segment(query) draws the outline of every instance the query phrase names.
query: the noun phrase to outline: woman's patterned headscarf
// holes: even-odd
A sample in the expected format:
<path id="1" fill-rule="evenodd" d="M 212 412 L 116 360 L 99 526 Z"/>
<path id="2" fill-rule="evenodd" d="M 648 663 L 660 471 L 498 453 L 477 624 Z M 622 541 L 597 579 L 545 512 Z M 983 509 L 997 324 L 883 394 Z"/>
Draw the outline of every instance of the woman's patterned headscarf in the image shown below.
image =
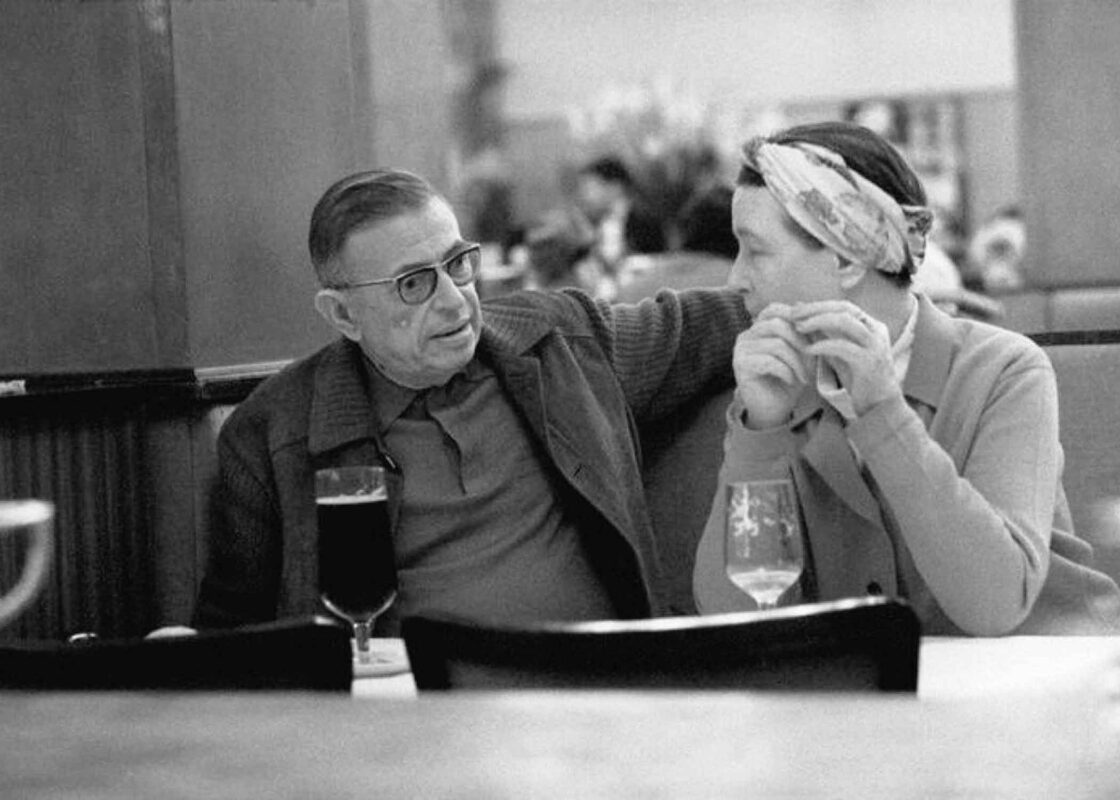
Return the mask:
<path id="1" fill-rule="evenodd" d="M 932 212 L 925 206 L 901 205 L 882 189 L 848 167 L 840 155 L 824 147 L 802 142 L 778 144 L 755 138 L 743 148 L 743 159 L 761 174 L 767 187 L 794 220 L 823 244 L 846 259 L 891 274 L 899 273 L 907 262 L 907 254 L 916 268 L 924 258 L 926 237 L 932 222 Z"/>

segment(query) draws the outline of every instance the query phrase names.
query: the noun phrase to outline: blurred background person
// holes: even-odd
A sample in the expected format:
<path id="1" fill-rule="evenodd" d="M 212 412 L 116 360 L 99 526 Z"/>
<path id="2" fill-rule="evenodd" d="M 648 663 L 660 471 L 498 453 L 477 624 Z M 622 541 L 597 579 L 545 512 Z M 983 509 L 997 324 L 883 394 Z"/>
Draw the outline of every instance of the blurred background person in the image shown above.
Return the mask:
<path id="1" fill-rule="evenodd" d="M 926 247 L 925 256 L 920 266 L 914 274 L 912 284 L 915 290 L 920 292 L 949 314 L 996 322 L 1005 314 L 1001 303 L 981 292 L 974 291 L 966 287 L 957 263 L 942 246 L 931 231 Z"/>
<path id="2" fill-rule="evenodd" d="M 590 257 L 594 243 L 594 234 L 586 219 L 569 208 L 558 208 L 547 213 L 544 218 L 530 226 L 524 231 L 520 249 L 524 254 L 526 269 L 526 288 L 549 289 L 572 287 L 580 288 L 597 297 L 605 299 L 604 295 L 614 296 L 613 282 L 608 286 L 603 286 L 604 276 Z"/>
<path id="3" fill-rule="evenodd" d="M 496 61 L 486 61 L 470 66 L 464 85 L 454 95 L 452 105 L 456 136 L 452 158 L 459 163 L 459 196 L 457 205 L 463 209 L 464 233 L 474 240 L 484 243 L 502 243 L 510 236 L 515 224 L 512 181 L 505 143 L 505 124 L 503 116 L 503 94 L 508 73 L 506 65 Z"/>
<path id="4" fill-rule="evenodd" d="M 681 244 L 679 249 L 666 253 L 629 257 L 621 274 L 616 299 L 625 302 L 632 302 L 653 295 L 661 288 L 680 289 L 722 285 L 726 282 L 729 271 L 738 249 L 731 222 L 731 202 L 733 190 L 729 185 L 718 184 L 707 187 L 703 193 L 694 196 L 682 211 L 677 223 Z"/>
<path id="5" fill-rule="evenodd" d="M 523 288 L 533 289 L 580 288 L 598 299 L 612 300 L 616 293 L 616 285 L 613 275 L 608 275 L 600 260 L 595 256 L 596 232 L 594 225 L 581 207 L 578 196 L 579 172 L 571 166 L 561 166 L 558 175 L 562 193 L 558 204 L 530 220 L 519 228 L 507 243 L 507 261 L 524 266 Z"/>
<path id="6" fill-rule="evenodd" d="M 732 176 L 727 174 L 724 159 L 712 144 L 701 144 L 693 150 L 685 148 L 681 158 L 688 165 L 680 171 L 685 191 L 684 198 L 671 217 L 668 235 L 670 248 L 674 250 L 719 252 L 733 259 L 738 245 L 730 231 L 730 199 L 733 192 Z"/>
<path id="7" fill-rule="evenodd" d="M 673 224 L 674 249 L 690 252 L 701 252 L 720 255 L 733 260 L 737 252 L 738 245 L 731 228 L 731 200 L 733 193 L 733 185 L 726 173 L 722 158 L 715 148 L 709 145 L 701 147 L 695 156 L 690 194 L 676 214 Z"/>
<path id="8" fill-rule="evenodd" d="M 1020 210 L 1017 206 L 1009 205 L 999 209 L 979 227 L 969 244 L 967 253 L 969 277 L 975 288 L 991 294 L 1009 293 L 1022 289 L 1026 284 L 1023 266 L 1026 243 L 1025 224 Z"/>
<path id="9" fill-rule="evenodd" d="M 578 172 L 576 194 L 578 206 L 593 226 L 595 237 L 592 253 L 600 262 L 607 273 L 613 275 L 624 258 L 632 254 L 663 252 L 667 248 L 666 233 L 661 220 L 646 205 L 638 195 L 631 172 L 621 159 L 615 156 L 603 156 L 584 165 Z"/>

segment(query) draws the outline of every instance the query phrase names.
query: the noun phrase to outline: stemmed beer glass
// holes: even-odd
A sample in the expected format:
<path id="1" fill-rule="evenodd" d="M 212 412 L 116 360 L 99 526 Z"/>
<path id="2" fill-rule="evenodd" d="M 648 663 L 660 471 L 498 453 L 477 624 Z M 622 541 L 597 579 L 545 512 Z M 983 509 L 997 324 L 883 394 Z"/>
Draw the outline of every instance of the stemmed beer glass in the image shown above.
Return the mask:
<path id="1" fill-rule="evenodd" d="M 318 470 L 315 475 L 316 504 L 319 536 L 318 555 L 320 595 L 327 609 L 352 623 L 358 663 L 371 664 L 369 640 L 374 619 L 389 607 L 396 595 L 397 580 L 388 510 L 388 496 L 384 468 L 376 466 L 356 466 Z"/>
<path id="2" fill-rule="evenodd" d="M 731 482 L 726 489 L 725 565 L 728 578 L 740 589 L 755 600 L 760 610 L 776 608 L 781 595 L 798 580 L 803 569 L 803 547 L 794 486 L 791 479 Z"/>

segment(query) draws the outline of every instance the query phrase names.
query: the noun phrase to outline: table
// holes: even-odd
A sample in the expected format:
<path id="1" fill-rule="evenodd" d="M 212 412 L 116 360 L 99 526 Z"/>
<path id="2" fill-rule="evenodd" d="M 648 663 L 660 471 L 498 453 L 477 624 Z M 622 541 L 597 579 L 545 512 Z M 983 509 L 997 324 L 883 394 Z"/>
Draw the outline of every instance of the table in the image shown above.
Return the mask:
<path id="1" fill-rule="evenodd" d="M 964 699 L 1002 695 L 1041 695 L 1088 693 L 1120 698 L 1120 636 L 1084 637 L 1013 636 L 999 638 L 923 637 L 919 657 L 919 698 L 926 700 Z"/>
<path id="2" fill-rule="evenodd" d="M 923 637 L 920 650 L 918 696 L 924 700 L 962 699 L 1010 694 L 1051 694 L 1086 690 L 1120 695 L 1120 637 L 1082 637 L 1014 636 L 983 639 L 967 637 Z M 357 697 L 404 698 L 415 697 L 417 693 L 410 673 L 384 678 L 355 680 L 353 692 Z"/>
<path id="3" fill-rule="evenodd" d="M 536 798 L 822 797 L 897 798 L 978 797 L 1037 798 L 1112 798 L 1120 795 L 1120 737 L 1092 704 L 1051 697 L 1026 702 L 1006 698 L 926 703 L 910 698 L 879 696 L 762 696 L 739 693 L 580 693 L 448 695 L 432 699 L 367 701 L 309 695 L 25 695 L 0 697 L 0 795 L 5 797 L 98 800 L 113 798 L 375 798 L 421 797 Z"/>
<path id="4" fill-rule="evenodd" d="M 434 797 L 537 798 L 817 797 L 904 798 L 916 797 L 1109 798 L 1120 796 L 1120 693 L 1110 681 L 1120 640 L 1013 639 L 998 640 L 931 640 L 923 644 L 922 682 L 927 695 L 773 695 L 738 692 L 540 692 L 426 695 L 419 698 L 360 698 L 303 694 L 0 694 L 0 797 L 98 800 L 123 797 L 198 798 L 359 798 Z M 960 694 L 940 694 L 956 668 L 991 676 L 1019 660 L 1032 668 L 1010 673 L 1025 678 L 1045 651 L 1059 655 L 1079 649 L 1077 657 L 1057 658 L 1053 680 L 1013 684 L 985 693 L 985 677 Z"/>

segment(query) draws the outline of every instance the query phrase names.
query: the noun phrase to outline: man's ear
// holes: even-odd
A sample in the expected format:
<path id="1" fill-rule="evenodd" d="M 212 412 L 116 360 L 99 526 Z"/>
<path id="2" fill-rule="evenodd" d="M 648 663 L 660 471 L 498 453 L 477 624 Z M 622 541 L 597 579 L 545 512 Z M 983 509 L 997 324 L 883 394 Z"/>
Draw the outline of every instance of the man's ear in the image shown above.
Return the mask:
<path id="1" fill-rule="evenodd" d="M 848 292 L 854 289 L 862 280 L 867 272 L 867 268 L 864 264 L 850 261 L 836 254 L 837 262 L 837 272 L 841 288 Z"/>
<path id="2" fill-rule="evenodd" d="M 344 296 L 339 291 L 331 289 L 322 289 L 316 294 L 314 303 L 317 311 L 332 327 L 348 339 L 357 342 L 361 340 L 361 331 Z"/>

